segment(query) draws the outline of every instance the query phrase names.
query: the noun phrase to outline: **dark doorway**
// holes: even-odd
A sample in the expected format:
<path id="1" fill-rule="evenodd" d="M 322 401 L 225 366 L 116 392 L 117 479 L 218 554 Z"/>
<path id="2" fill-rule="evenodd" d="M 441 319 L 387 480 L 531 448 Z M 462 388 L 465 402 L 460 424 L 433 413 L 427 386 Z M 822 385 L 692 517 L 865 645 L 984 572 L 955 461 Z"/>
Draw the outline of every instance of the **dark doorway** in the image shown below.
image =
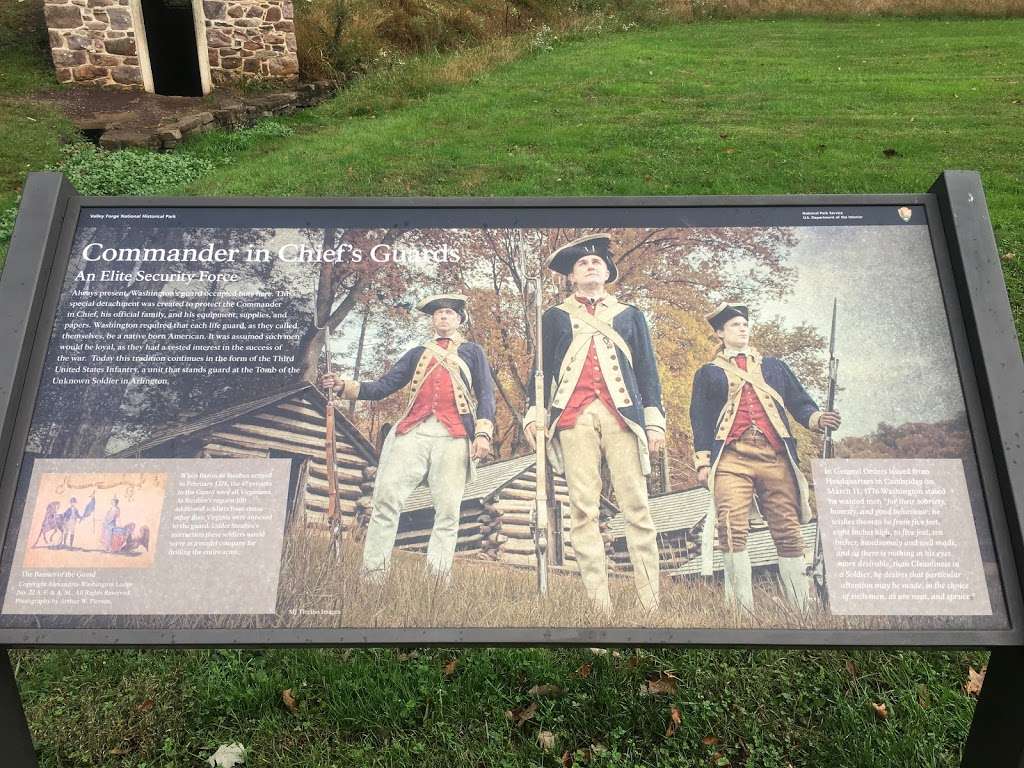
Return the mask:
<path id="1" fill-rule="evenodd" d="M 203 96 L 192 5 L 192 0 L 140 0 L 155 92 L 166 95 Z"/>

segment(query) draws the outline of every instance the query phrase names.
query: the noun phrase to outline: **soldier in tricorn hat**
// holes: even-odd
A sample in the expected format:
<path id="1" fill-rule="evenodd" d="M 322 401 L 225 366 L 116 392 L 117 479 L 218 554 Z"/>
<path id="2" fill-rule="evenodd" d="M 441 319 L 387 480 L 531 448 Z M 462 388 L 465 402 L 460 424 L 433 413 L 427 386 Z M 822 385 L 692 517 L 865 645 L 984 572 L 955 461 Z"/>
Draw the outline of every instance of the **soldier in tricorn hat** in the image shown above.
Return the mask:
<path id="1" fill-rule="evenodd" d="M 789 414 L 805 427 L 837 429 L 842 421 L 838 412 L 821 411 L 788 366 L 778 358 L 761 356 L 749 343 L 749 311 L 746 305 L 723 303 L 705 317 L 722 345 L 714 360 L 700 368 L 694 378 L 690 412 L 698 479 L 713 492 L 719 544 L 724 555 L 726 601 L 748 612 L 753 612 L 751 561 L 746 549 L 750 511 L 756 495 L 778 552 L 779 576 L 787 602 L 800 612 L 807 608 L 809 583 L 800 525 L 811 520 L 807 484 L 798 466 L 796 443 L 790 427 Z M 702 549 L 702 572 L 710 575 L 715 520 L 705 522 Z"/>
<path id="2" fill-rule="evenodd" d="M 651 472 L 650 454 L 663 449 L 666 424 L 656 360 L 646 320 L 638 308 L 618 301 L 605 287 L 616 280 L 619 273 L 612 258 L 608 233 L 581 237 L 555 250 L 548 261 L 549 268 L 570 278 L 574 288 L 573 296 L 542 314 L 544 390 L 548 411 L 547 432 L 554 470 L 564 472 L 568 486 L 571 510 L 571 540 L 587 595 L 601 612 L 611 610 L 604 542 L 599 527 L 602 459 L 607 463 L 617 501 L 626 522 L 626 537 L 639 603 L 645 610 L 657 609 L 659 596 L 659 563 L 655 529 L 649 509 L 645 476 Z M 535 404 L 531 388 L 530 409 L 525 418 L 527 438 L 535 441 Z"/>
<path id="3" fill-rule="evenodd" d="M 427 550 L 427 561 L 435 574 L 444 578 L 451 569 L 457 542 L 460 511 L 465 484 L 477 460 L 486 458 L 490 451 L 495 405 L 491 370 L 482 347 L 463 338 L 458 329 L 466 319 L 466 297 L 458 294 L 428 296 L 417 305 L 418 310 L 431 318 L 433 339 L 406 352 L 388 373 L 376 381 L 348 381 L 328 374 L 321 379 L 324 387 L 332 387 L 345 399 L 380 400 L 410 384 L 410 399 L 402 417 L 389 434 L 381 452 L 363 558 L 363 573 L 372 576 L 382 575 L 389 564 L 403 505 L 413 490 L 426 479 L 434 502 L 435 519 Z"/>

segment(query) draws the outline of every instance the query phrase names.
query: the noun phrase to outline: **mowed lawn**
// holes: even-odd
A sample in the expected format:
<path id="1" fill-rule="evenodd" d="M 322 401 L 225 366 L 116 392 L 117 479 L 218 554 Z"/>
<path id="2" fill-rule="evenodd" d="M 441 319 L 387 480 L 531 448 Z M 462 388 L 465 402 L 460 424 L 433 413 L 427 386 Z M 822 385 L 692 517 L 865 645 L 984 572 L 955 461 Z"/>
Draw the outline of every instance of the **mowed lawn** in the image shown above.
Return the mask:
<path id="1" fill-rule="evenodd" d="M 1024 169 L 1024 82 L 1021 21 L 884 21 L 846 23 L 803 21 L 712 23 L 562 42 L 459 87 L 439 87 L 427 67 L 373 77 L 328 104 L 288 120 L 295 132 L 224 159 L 222 138 L 211 134 L 185 148 L 228 161 L 182 192 L 207 195 L 585 195 L 919 192 L 945 168 L 976 169 L 983 175 L 1018 321 L 1024 301 Z M 956 766 L 974 706 L 963 683 L 986 660 L 980 652 L 675 650 L 658 648 L 596 655 L 586 650 L 543 649 L 102 651 L 17 652 L 18 677 L 43 766 L 195 766 L 221 743 L 240 741 L 250 750 L 246 766 L 592 766 L 746 766 L 750 768 Z M 422 95 L 396 108 L 400 87 Z M 298 701 L 294 713 L 281 703 L 284 689 Z M 555 742 L 546 751 L 537 740 L 548 731 Z"/>
<path id="2" fill-rule="evenodd" d="M 187 193 L 223 195 L 475 195 L 625 195 L 924 192 L 943 169 L 972 169 L 982 173 L 1020 329 L 1024 302 L 1024 65 L 1024 20 L 974 21 L 916 21 L 881 19 L 861 22 L 775 21 L 698 24 L 587 39 L 560 45 L 482 77 L 471 85 L 426 95 L 403 108 L 387 111 L 380 93 L 401 84 L 411 91 L 430 88 L 429 78 L 410 73 L 379 76 L 331 103 L 293 119 L 296 135 L 267 141 L 229 166 L 191 185 Z"/>

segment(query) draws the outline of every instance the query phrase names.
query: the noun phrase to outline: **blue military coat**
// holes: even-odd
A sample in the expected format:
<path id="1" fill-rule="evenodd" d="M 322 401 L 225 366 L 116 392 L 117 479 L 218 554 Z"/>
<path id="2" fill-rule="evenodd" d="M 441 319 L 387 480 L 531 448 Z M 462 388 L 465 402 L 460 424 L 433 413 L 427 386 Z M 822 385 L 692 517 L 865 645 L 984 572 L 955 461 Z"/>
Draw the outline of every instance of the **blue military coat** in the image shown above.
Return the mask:
<path id="1" fill-rule="evenodd" d="M 650 473 L 646 428 L 665 430 L 666 423 L 656 359 L 645 317 L 637 307 L 618 301 L 614 296 L 606 295 L 596 309 L 594 318 L 614 332 L 610 336 L 587 322 L 587 311 L 573 295 L 561 304 L 547 310 L 542 316 L 542 332 L 545 405 L 548 411 L 547 423 L 549 440 L 555 440 L 554 428 L 575 388 L 592 342 L 595 346 L 602 377 L 619 413 L 637 437 L 641 463 L 645 473 Z M 529 410 L 524 421 L 533 421 L 536 406 L 533 388 L 529 392 Z M 552 455 L 554 469 L 559 470 L 560 457 L 557 452 Z"/>
<path id="2" fill-rule="evenodd" d="M 463 386 L 454 386 L 457 407 L 468 436 L 484 435 L 492 437 L 495 412 L 495 401 L 491 369 L 482 348 L 477 344 L 454 338 L 455 352 L 461 364 L 455 368 Z M 374 381 L 358 382 L 358 389 L 353 392 L 346 392 L 343 397 L 364 400 L 380 400 L 412 383 L 412 387 L 406 413 L 411 407 L 430 368 L 430 362 L 436 357 L 428 345 L 419 345 L 407 351 L 386 374 Z M 469 399 L 463 394 L 472 392 L 473 398 Z"/>

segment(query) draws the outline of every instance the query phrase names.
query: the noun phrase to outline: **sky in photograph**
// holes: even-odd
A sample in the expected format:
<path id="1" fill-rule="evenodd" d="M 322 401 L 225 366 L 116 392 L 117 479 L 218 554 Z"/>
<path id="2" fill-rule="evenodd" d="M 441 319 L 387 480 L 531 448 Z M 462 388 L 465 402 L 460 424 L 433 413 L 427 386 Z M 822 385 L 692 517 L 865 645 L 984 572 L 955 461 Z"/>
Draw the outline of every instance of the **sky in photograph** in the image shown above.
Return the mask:
<path id="1" fill-rule="evenodd" d="M 839 360 L 840 391 L 836 404 L 844 419 L 842 436 L 862 435 L 873 431 L 881 421 L 896 424 L 917 421 L 933 422 L 951 418 L 965 409 L 927 226 L 836 227 L 798 227 L 799 242 L 785 262 L 798 270 L 794 288 L 783 300 L 763 303 L 759 310 L 767 317 L 781 315 L 789 327 L 806 321 L 828 338 L 833 298 L 838 298 L 836 354 Z M 756 317 L 751 342 L 757 344 Z"/>

